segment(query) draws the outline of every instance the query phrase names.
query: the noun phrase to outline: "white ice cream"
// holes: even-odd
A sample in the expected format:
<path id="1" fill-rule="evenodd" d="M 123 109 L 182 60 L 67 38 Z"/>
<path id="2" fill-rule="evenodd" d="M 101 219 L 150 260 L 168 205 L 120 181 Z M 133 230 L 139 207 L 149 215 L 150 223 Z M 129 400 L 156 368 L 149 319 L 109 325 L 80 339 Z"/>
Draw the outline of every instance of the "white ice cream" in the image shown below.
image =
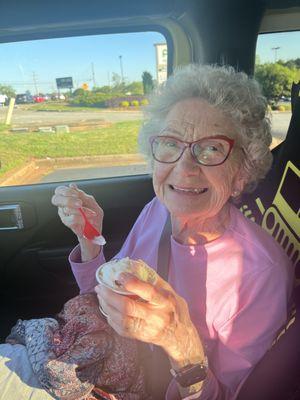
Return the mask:
<path id="1" fill-rule="evenodd" d="M 118 281 L 119 275 L 123 272 L 127 272 L 135 275 L 139 279 L 145 282 L 148 282 L 152 284 L 155 284 L 157 277 L 156 272 L 145 263 L 141 260 L 133 260 L 128 257 L 121 259 L 117 260 L 113 260 L 102 265 L 97 271 L 97 280 L 101 282 L 116 290 L 127 292 L 122 287 Z"/>

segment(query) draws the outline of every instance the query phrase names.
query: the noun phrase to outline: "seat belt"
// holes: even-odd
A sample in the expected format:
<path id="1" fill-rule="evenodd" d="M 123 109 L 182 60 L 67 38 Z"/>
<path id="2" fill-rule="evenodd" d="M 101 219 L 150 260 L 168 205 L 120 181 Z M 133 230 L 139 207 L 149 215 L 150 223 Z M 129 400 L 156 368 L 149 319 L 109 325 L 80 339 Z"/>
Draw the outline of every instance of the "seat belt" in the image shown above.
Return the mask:
<path id="1" fill-rule="evenodd" d="M 157 272 L 160 276 L 160 277 L 166 281 L 168 281 L 169 269 L 170 255 L 170 251 L 171 243 L 170 245 L 171 231 L 171 220 L 169 212 L 161 235 L 158 250 L 157 268 Z"/>
<path id="2" fill-rule="evenodd" d="M 163 349 L 159 346 L 153 345 L 153 349 L 150 353 L 151 361 L 150 366 L 151 364 L 150 372 L 148 369 L 148 382 L 150 390 L 154 400 L 164 400 L 167 389 L 172 377 L 170 370 L 171 366 L 167 355 Z M 170 255 L 170 251 L 171 243 L 170 245 L 171 231 L 171 221 L 169 212 L 161 235 L 158 249 L 157 272 L 165 281 L 168 281 Z"/>

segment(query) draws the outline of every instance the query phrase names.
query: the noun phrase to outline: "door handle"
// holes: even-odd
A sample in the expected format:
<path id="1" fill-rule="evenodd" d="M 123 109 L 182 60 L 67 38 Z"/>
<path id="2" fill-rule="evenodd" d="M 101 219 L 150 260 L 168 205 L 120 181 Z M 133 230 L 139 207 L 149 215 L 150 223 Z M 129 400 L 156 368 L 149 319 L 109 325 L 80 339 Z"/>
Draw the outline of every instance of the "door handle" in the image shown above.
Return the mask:
<path id="1" fill-rule="evenodd" d="M 24 228 L 23 217 L 22 218 L 21 208 L 19 204 L 8 204 L 6 205 L 1 205 L 0 208 L 0 231 L 9 230 L 19 230 Z"/>

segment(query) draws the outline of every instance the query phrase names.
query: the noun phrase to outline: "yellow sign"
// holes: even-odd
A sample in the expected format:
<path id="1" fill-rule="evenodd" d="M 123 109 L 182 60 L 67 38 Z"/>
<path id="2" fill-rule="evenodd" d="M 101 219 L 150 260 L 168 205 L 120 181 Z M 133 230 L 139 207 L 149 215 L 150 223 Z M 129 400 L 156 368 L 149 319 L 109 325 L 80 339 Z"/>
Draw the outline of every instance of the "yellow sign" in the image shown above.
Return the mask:
<path id="1" fill-rule="evenodd" d="M 83 83 L 82 85 L 82 89 L 87 90 L 89 89 L 89 87 L 88 83 Z"/>

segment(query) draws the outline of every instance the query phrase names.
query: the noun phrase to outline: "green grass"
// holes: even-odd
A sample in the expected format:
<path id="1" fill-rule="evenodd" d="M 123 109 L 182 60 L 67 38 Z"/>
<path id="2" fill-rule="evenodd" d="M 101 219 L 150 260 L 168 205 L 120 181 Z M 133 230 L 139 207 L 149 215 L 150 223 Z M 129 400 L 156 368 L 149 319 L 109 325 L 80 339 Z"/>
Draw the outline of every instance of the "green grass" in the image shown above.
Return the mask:
<path id="1" fill-rule="evenodd" d="M 0 134 L 4 132 L 7 132 L 9 128 L 10 127 L 2 123 L 0 123 Z"/>
<path id="2" fill-rule="evenodd" d="M 28 133 L 15 133 L 9 132 L 5 126 L 0 124 L 0 157 L 2 164 L 0 171 L 0 177 L 5 173 L 17 167 L 19 167 L 34 159 L 71 157 L 123 154 L 133 154 L 137 153 L 137 136 L 141 121 L 129 121 L 117 123 L 109 127 L 81 132 L 67 133 L 38 133 L 34 132 Z"/>

